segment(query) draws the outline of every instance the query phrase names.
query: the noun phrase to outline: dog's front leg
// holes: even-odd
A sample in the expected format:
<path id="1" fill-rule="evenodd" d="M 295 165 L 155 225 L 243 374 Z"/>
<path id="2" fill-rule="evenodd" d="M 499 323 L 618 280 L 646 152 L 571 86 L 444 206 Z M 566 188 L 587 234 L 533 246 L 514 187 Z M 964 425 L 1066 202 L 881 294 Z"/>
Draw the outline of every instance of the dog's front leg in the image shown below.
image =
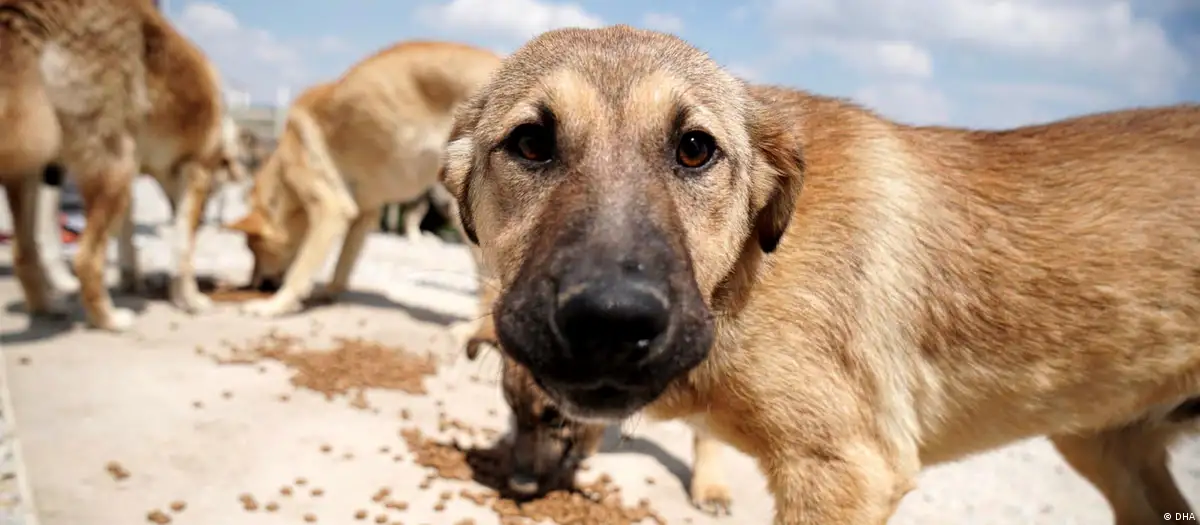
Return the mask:
<path id="1" fill-rule="evenodd" d="M 174 240 L 172 253 L 174 260 L 175 273 L 172 278 L 169 293 L 170 299 L 175 306 L 190 313 L 199 313 L 211 309 L 212 301 L 199 290 L 194 267 L 194 256 L 197 233 L 203 214 L 205 205 L 212 190 L 212 174 L 197 164 L 190 162 L 180 167 L 176 175 L 181 178 L 174 186 L 175 194 L 172 199 L 176 204 L 173 219 Z"/>
<path id="2" fill-rule="evenodd" d="M 730 489 L 726 482 L 726 477 L 721 458 L 724 445 L 704 429 L 693 426 L 694 437 L 693 444 L 694 455 L 693 460 L 693 472 L 690 488 L 691 501 L 699 509 L 713 516 L 727 515 L 731 513 L 732 498 Z"/>
<path id="3" fill-rule="evenodd" d="M 314 300 L 334 302 L 340 294 L 347 290 L 350 277 L 355 265 L 363 250 L 367 236 L 375 228 L 379 221 L 382 209 L 377 209 L 363 212 L 350 224 L 337 261 L 331 282 L 314 294 Z"/>
<path id="4" fill-rule="evenodd" d="M 313 288 L 315 275 L 324 262 L 337 239 L 348 232 L 351 222 L 350 215 L 325 204 L 319 204 L 310 208 L 309 213 L 311 228 L 303 241 L 298 255 L 286 274 L 283 285 L 271 298 L 246 302 L 242 308 L 243 312 L 253 316 L 268 317 L 290 314 L 300 310 L 303 300 L 308 298 Z"/>
<path id="5" fill-rule="evenodd" d="M 775 525 L 886 525 L 904 495 L 915 487 L 914 478 L 896 471 L 892 466 L 898 464 L 877 446 L 847 436 L 832 445 L 828 444 L 806 450 L 797 448 L 772 450 L 767 458 L 760 458 L 760 464 L 767 478 L 776 506 Z"/>

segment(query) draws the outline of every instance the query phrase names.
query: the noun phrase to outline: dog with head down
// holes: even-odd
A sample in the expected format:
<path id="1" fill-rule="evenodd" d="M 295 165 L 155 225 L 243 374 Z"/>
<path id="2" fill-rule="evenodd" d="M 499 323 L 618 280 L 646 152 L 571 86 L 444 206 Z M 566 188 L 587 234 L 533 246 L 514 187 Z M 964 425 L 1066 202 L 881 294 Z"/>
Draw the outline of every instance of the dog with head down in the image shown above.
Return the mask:
<path id="1" fill-rule="evenodd" d="M 1072 467 L 1105 495 L 1119 525 L 1158 522 L 1165 513 L 1190 511 L 1167 466 L 1171 442 L 1194 428 L 1200 396 L 1200 105 L 1120 110 L 997 132 L 896 124 L 853 103 L 786 88 L 747 85 L 688 43 L 667 34 L 616 27 L 546 31 L 509 56 L 490 81 L 457 114 L 441 178 L 458 200 L 461 220 L 499 285 L 493 320 L 501 347 L 568 417 L 597 422 L 618 421 L 640 411 L 654 418 L 684 419 L 756 458 L 775 498 L 776 524 L 884 524 L 915 485 L 920 470 L 1035 436 L 1047 435 Z"/>

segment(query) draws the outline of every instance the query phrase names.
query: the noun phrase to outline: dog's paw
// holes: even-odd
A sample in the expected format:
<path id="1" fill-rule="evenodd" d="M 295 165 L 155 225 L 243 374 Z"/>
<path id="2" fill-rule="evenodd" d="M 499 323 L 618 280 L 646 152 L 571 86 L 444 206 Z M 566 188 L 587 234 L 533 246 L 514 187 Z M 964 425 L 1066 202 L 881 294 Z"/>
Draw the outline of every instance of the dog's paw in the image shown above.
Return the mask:
<path id="1" fill-rule="evenodd" d="M 693 483 L 691 490 L 691 501 L 696 508 L 709 515 L 715 517 L 731 515 L 732 500 L 731 491 L 727 485 L 720 483 L 703 483 Z"/>
<path id="2" fill-rule="evenodd" d="M 271 298 L 248 301 L 241 306 L 240 311 L 244 314 L 256 317 L 276 317 L 293 313 L 298 312 L 301 306 L 297 303 L 284 303 Z"/>
<path id="3" fill-rule="evenodd" d="M 188 293 L 179 293 L 173 294 L 172 301 L 173 305 L 181 310 L 190 314 L 199 314 L 209 312 L 213 307 L 213 302 L 209 297 L 198 291 L 193 291 Z"/>
<path id="4" fill-rule="evenodd" d="M 113 307 L 103 319 L 91 319 L 91 325 L 98 329 L 117 333 L 124 332 L 132 328 L 136 320 L 136 315 L 131 309 Z"/>

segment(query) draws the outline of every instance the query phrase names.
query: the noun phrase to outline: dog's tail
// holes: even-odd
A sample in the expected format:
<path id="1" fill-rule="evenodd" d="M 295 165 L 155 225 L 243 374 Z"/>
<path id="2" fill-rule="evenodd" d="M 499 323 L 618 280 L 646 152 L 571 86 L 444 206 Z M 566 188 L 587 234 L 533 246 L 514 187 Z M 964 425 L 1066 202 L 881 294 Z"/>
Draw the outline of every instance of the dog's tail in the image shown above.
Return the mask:
<path id="1" fill-rule="evenodd" d="M 324 134 L 310 113 L 303 108 L 293 107 L 288 114 L 288 123 L 294 130 L 304 151 L 307 165 L 322 178 L 322 182 L 332 189 L 345 188 L 345 182 L 330 153 Z M 339 206 L 348 217 L 354 217 L 358 215 L 358 207 L 349 191 L 333 191 L 335 195 L 339 196 Z"/>

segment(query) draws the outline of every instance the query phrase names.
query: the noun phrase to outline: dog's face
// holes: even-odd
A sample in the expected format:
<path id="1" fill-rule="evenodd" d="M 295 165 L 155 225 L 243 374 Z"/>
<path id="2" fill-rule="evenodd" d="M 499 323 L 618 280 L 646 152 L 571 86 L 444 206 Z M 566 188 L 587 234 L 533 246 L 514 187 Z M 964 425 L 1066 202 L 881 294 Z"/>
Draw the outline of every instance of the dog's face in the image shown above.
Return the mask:
<path id="1" fill-rule="evenodd" d="M 503 351 L 530 371 L 556 404 L 573 417 L 604 420 L 622 419 L 656 399 L 674 381 L 705 360 L 713 341 L 713 297 L 751 251 L 768 252 L 776 247 L 792 213 L 802 171 L 797 143 L 788 124 L 776 121 L 764 103 L 752 97 L 744 83 L 722 70 L 703 53 L 670 35 L 618 26 L 593 30 L 569 29 L 545 32 L 508 58 L 486 86 L 458 113 L 441 179 L 457 198 L 464 230 L 479 247 L 503 289 L 493 313 Z"/>
<path id="2" fill-rule="evenodd" d="M 596 452 L 603 436 L 604 426 L 582 422 L 565 417 L 536 385 L 525 368 L 506 358 L 503 365 L 502 386 L 504 397 L 512 413 L 512 470 L 508 482 L 508 488 L 518 495 L 529 497 L 540 495 L 552 490 L 569 487 L 574 479 L 574 475 L 582 461 Z"/>
<path id="3" fill-rule="evenodd" d="M 270 169 L 275 169 L 278 159 L 272 158 L 255 177 L 255 182 L 248 195 L 249 213 L 226 227 L 245 234 L 247 246 L 254 258 L 251 287 L 259 291 L 271 293 L 276 292 L 282 286 L 285 275 L 297 256 L 307 227 L 307 216 L 300 207 L 290 200 L 281 198 L 282 193 L 289 190 L 282 187 L 276 173 L 265 173 Z"/>

